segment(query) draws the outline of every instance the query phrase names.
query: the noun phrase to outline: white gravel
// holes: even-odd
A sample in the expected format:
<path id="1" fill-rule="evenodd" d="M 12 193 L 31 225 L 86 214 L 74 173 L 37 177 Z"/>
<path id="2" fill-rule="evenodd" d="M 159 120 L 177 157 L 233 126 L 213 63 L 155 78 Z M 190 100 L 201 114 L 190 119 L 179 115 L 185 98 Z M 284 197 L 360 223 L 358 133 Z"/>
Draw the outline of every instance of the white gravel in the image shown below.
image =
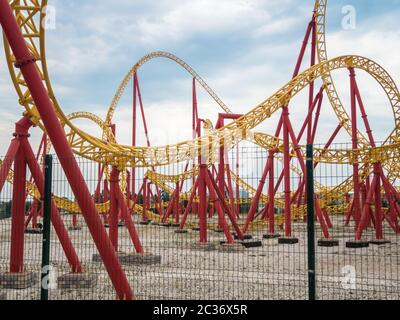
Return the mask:
<path id="1" fill-rule="evenodd" d="M 146 251 L 163 256 L 161 265 L 145 266 L 123 266 L 137 299 L 296 299 L 307 299 L 308 292 L 307 275 L 307 255 L 306 228 L 305 224 L 299 223 L 294 225 L 294 235 L 300 239 L 299 245 L 278 245 L 277 239 L 263 240 L 263 247 L 247 249 L 243 252 L 198 251 L 191 248 L 191 244 L 198 240 L 198 232 L 191 231 L 187 234 L 175 234 L 174 229 L 156 226 L 136 226 Z M 399 276 L 400 256 L 398 239 L 390 229 L 385 230 L 390 244 L 355 250 L 345 248 L 345 242 L 352 239 L 352 227 L 343 227 L 340 218 L 336 218 L 333 236 L 340 240 L 340 246 L 333 248 L 317 248 L 317 291 L 319 299 L 400 299 Z M 102 264 L 91 262 L 92 255 L 97 252 L 87 228 L 77 231 L 71 231 L 70 234 L 86 271 L 97 274 L 99 278 L 98 284 L 95 288 L 88 290 L 63 291 L 55 288 L 50 290 L 50 299 L 115 299 L 115 293 Z M 37 272 L 39 280 L 41 257 L 41 235 L 26 235 L 25 248 L 26 270 Z M 6 272 L 8 267 L 10 228 L 10 220 L 1 220 L 0 225 L 0 272 Z M 51 261 L 57 275 L 69 272 L 68 264 L 63 254 L 61 247 L 52 229 Z M 39 299 L 41 289 L 37 285 L 27 290 L 3 290 L 9 299 Z M 120 228 L 120 251 L 128 253 L 135 251 L 125 228 Z M 355 274 L 355 286 L 346 288 L 346 280 L 354 268 Z M 223 235 L 209 231 L 209 240 L 215 242 L 223 240 Z M 255 232 L 254 236 L 260 240 L 262 232 Z M 373 236 L 370 231 L 365 237 L 372 240 Z M 71 218 L 67 216 L 65 224 L 69 225 Z M 80 220 L 81 226 L 85 224 Z"/>

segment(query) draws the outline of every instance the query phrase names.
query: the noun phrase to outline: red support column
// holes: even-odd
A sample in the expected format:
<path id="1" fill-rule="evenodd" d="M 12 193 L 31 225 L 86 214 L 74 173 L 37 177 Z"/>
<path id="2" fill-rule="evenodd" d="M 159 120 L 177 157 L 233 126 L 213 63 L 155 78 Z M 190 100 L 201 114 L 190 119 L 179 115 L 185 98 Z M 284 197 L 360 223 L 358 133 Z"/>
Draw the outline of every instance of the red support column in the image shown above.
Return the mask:
<path id="1" fill-rule="evenodd" d="M 367 198 L 367 193 L 365 184 L 361 184 L 360 188 L 361 202 L 361 208 L 365 208 L 363 207 L 368 204 L 366 202 Z"/>
<path id="2" fill-rule="evenodd" d="M 109 234 L 110 240 L 114 247 L 116 252 L 118 251 L 118 229 L 119 219 L 118 214 L 119 212 L 118 207 L 118 203 L 116 195 L 117 193 L 117 188 L 119 188 L 119 173 L 116 168 L 112 168 L 110 176 L 110 206 L 109 229 Z"/>
<path id="3" fill-rule="evenodd" d="M 236 203 L 237 201 L 236 207 L 238 218 L 239 218 L 241 212 L 240 199 L 240 190 L 239 181 L 238 179 L 236 182 Z M 238 178 L 239 179 L 239 159 L 240 155 L 239 150 L 239 144 L 236 148 L 236 175 Z"/>
<path id="4" fill-rule="evenodd" d="M 11 236 L 10 259 L 10 273 L 18 273 L 23 271 L 24 267 L 24 251 L 25 207 L 26 181 L 26 165 L 24 153 L 22 148 L 19 148 L 16 154 L 14 164 L 13 196 L 12 205 L 12 221 Z M 23 133 L 17 132 L 17 140 L 21 138 L 20 134 L 27 135 L 27 132 Z"/>
<path id="5" fill-rule="evenodd" d="M 268 190 L 269 192 L 268 207 L 269 229 L 270 236 L 275 234 L 275 201 L 274 196 L 275 198 L 274 189 L 274 158 L 274 153 L 271 149 L 269 152 L 269 159 L 270 163 L 269 172 L 269 186 Z"/>
<path id="6" fill-rule="evenodd" d="M 363 231 L 364 231 L 367 225 L 368 221 L 368 207 L 374 204 L 374 192 L 376 188 L 379 178 L 378 176 L 374 175 L 374 177 L 372 181 L 370 190 L 367 196 L 366 202 L 366 206 L 363 208 L 363 212 L 360 218 L 360 221 L 358 226 L 356 230 L 355 240 L 357 241 L 361 240 Z"/>
<path id="7" fill-rule="evenodd" d="M 195 195 L 196 197 L 198 185 L 199 183 L 199 179 L 197 178 L 194 184 L 189 200 L 188 204 L 184 212 L 182 220 L 180 224 L 180 229 L 183 229 L 186 223 L 188 217 Z"/>
<path id="8" fill-rule="evenodd" d="M 289 115 L 288 106 L 284 106 L 282 114 L 283 118 L 283 132 L 284 154 L 284 204 L 285 226 L 285 237 L 292 237 L 291 210 L 291 202 L 290 198 L 291 198 L 290 163 L 291 159 L 290 154 L 290 150 L 289 131 L 288 127 Z"/>
<path id="9" fill-rule="evenodd" d="M 104 180 L 104 181 L 103 200 L 105 203 L 109 201 L 110 199 L 110 194 L 109 190 L 108 181 L 106 177 Z M 104 224 L 109 224 L 109 211 L 104 214 Z"/>
<path id="10" fill-rule="evenodd" d="M 179 212 L 179 205 L 180 201 L 179 197 L 180 193 L 180 184 L 178 181 L 176 184 L 176 189 L 178 190 L 177 194 L 175 198 L 174 211 L 175 220 L 178 225 L 180 221 Z"/>
<path id="11" fill-rule="evenodd" d="M 381 188 L 381 184 L 380 179 L 378 179 L 375 194 L 375 222 L 376 240 L 383 240 L 383 233 L 382 222 L 383 218 L 382 207 Z"/>
<path id="12" fill-rule="evenodd" d="M 255 194 L 252 200 L 250 208 L 246 219 L 243 228 L 243 232 L 246 233 L 251 222 L 254 220 L 255 214 L 258 208 L 259 204 L 259 200 L 262 193 L 263 188 L 266 181 L 267 176 L 271 166 L 270 160 L 269 158 L 266 164 L 261 178 L 259 183 Z"/>
<path id="13" fill-rule="evenodd" d="M 199 214 L 200 224 L 199 222 L 200 228 L 200 242 L 202 243 L 206 243 L 207 241 L 207 212 L 208 202 L 206 188 L 206 179 L 207 171 L 208 169 L 206 164 L 200 164 L 199 169 L 199 181 L 198 185 L 199 201 Z"/>
<path id="14" fill-rule="evenodd" d="M 298 58 L 294 72 L 293 77 L 294 79 L 299 73 L 300 69 L 305 53 L 308 43 L 310 36 L 315 24 L 315 20 L 314 15 L 308 26 L 306 32 Z"/>
<path id="15" fill-rule="evenodd" d="M 131 177 L 131 173 L 128 171 L 130 170 L 126 170 L 127 177 L 126 178 L 126 183 L 127 187 L 126 194 L 126 198 L 128 199 L 128 203 L 129 205 L 131 198 L 132 200 L 131 193 L 131 183 L 130 185 Z"/>
<path id="16" fill-rule="evenodd" d="M 122 192 L 118 184 L 118 186 L 115 190 L 115 195 L 118 202 L 118 207 L 120 208 L 122 215 L 122 217 L 124 221 L 130 236 L 133 244 L 137 253 L 143 253 L 144 251 L 136 229 L 129 212 L 129 209 Z"/>
<path id="17" fill-rule="evenodd" d="M 244 236 L 242 230 L 240 229 L 235 217 L 234 213 L 230 210 L 229 206 L 226 204 L 224 196 L 221 194 L 216 182 L 212 179 L 212 175 L 208 168 L 205 172 L 208 185 L 213 186 L 216 194 L 222 207 L 227 213 L 233 227 L 236 232 L 237 235 L 240 240 L 244 240 Z M 212 191 L 213 190 L 209 189 L 211 193 Z"/>
<path id="18" fill-rule="evenodd" d="M 149 181 L 147 184 L 147 206 L 149 212 L 151 209 L 151 185 Z M 146 216 L 146 222 L 148 222 L 149 221 L 148 216 L 147 214 Z"/>
<path id="19" fill-rule="evenodd" d="M 218 177 L 218 186 L 221 193 L 225 198 L 225 159 L 224 142 L 222 142 L 220 147 L 219 150 L 219 156 Z M 218 228 L 222 229 L 223 227 L 223 222 L 221 221 L 221 217 L 219 214 L 218 216 Z M 223 127 L 220 123 L 221 119 L 219 119 L 216 128 Z"/>
<path id="20" fill-rule="evenodd" d="M 37 199 L 33 199 L 33 202 L 30 208 L 28 217 L 25 222 L 25 229 L 28 228 L 30 222 L 32 219 L 32 226 L 33 228 L 37 228 L 38 207 L 38 201 Z"/>
<path id="21" fill-rule="evenodd" d="M 72 214 L 72 223 L 73 227 L 77 227 L 77 214 L 73 213 L 75 214 Z"/>
<path id="22" fill-rule="evenodd" d="M 142 220 L 143 222 L 147 222 L 148 219 L 147 212 L 149 210 L 148 205 L 148 200 L 147 202 L 148 195 L 147 193 L 148 189 L 147 182 L 147 178 L 144 178 L 143 183 L 142 199 L 143 205 L 143 213 Z"/>
<path id="23" fill-rule="evenodd" d="M 132 146 L 136 146 L 136 126 L 137 122 L 136 117 L 137 119 L 136 113 L 137 115 L 137 92 L 138 82 L 137 75 L 135 72 L 134 77 L 133 100 L 133 110 L 132 131 Z M 135 195 L 135 191 L 136 186 L 135 185 L 136 173 L 136 169 L 134 166 L 132 169 L 131 179 L 132 178 L 131 187 L 133 198 Z"/>
<path id="24" fill-rule="evenodd" d="M 355 73 L 353 68 L 350 68 L 350 81 L 351 103 L 351 110 L 352 132 L 352 149 L 357 151 L 358 147 L 358 131 L 357 122 L 356 97 L 354 85 Z M 360 219 L 360 197 L 359 174 L 359 167 L 358 160 L 355 159 L 353 166 L 353 184 L 354 192 L 353 201 L 354 205 L 353 206 L 355 222 L 355 227 L 357 231 L 359 225 Z"/>
<path id="25" fill-rule="evenodd" d="M 313 18 L 311 22 L 312 26 L 311 30 L 312 34 L 311 36 L 312 40 L 311 47 L 311 61 L 310 66 L 313 67 L 316 63 L 316 51 L 317 47 L 316 38 L 316 26 L 315 15 L 313 15 Z M 312 114 L 311 114 L 308 121 L 307 134 L 307 141 L 308 145 L 313 143 L 312 137 L 312 133 L 313 129 L 312 127 L 313 119 Z M 315 84 L 313 80 L 309 85 L 309 110 L 313 109 L 312 108 L 314 96 L 314 88 Z"/>
<path id="26" fill-rule="evenodd" d="M 234 240 L 231 233 L 230 234 L 229 228 L 226 222 L 225 218 L 225 214 L 221 204 L 221 201 L 218 200 L 218 195 L 217 197 L 216 192 L 212 183 L 210 180 L 210 175 L 207 175 L 206 180 L 206 184 L 210 193 L 210 197 L 215 204 L 215 207 L 221 224 L 220 226 L 224 233 L 228 244 L 233 244 Z"/>
<path id="27" fill-rule="evenodd" d="M 170 216 L 173 212 L 175 201 L 176 194 L 178 189 L 175 189 L 172 195 L 171 195 L 167 209 L 162 216 L 161 222 L 164 223 L 166 223 Z"/>

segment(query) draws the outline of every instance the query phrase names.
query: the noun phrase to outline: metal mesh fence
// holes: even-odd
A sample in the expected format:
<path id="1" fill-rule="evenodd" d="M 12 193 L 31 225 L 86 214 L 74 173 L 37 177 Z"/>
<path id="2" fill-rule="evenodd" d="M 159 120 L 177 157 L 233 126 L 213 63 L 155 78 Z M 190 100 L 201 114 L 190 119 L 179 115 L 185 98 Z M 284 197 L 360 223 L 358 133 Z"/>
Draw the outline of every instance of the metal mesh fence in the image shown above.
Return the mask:
<path id="1" fill-rule="evenodd" d="M 113 174 L 111 168 L 104 170 L 97 164 L 78 158 L 85 182 L 97 204 L 101 225 L 118 244 L 117 254 L 127 279 L 137 300 L 197 300 L 208 299 L 227 300 L 308 299 L 307 232 L 304 195 L 292 205 L 292 238 L 296 239 L 295 244 L 279 244 L 279 238 L 268 236 L 268 221 L 265 211 L 268 194 L 268 180 L 264 185 L 254 220 L 246 233 L 252 237 L 229 247 L 222 244 L 228 240 L 220 225 L 215 201 L 210 201 L 207 210 L 207 245 L 199 245 L 200 238 L 197 195 L 188 213 L 186 224 L 180 228 L 194 182 L 192 178 L 180 182 L 180 199 L 173 204 L 176 182 L 161 181 L 148 174 L 148 169 L 136 168 L 132 186 L 132 172 L 122 172 L 118 182 L 130 213 L 126 215 L 121 205 L 116 210 L 118 227 L 114 228 L 115 220 L 110 215 L 110 195 L 112 191 Z M 352 218 L 346 225 L 346 213 L 351 202 L 352 191 L 336 188 L 352 177 L 352 167 L 348 165 L 321 163 L 315 168 L 315 188 L 328 222 L 330 240 L 340 244 L 332 247 L 316 246 L 316 290 L 318 299 L 399 299 L 399 255 L 398 236 L 389 223 L 383 223 L 384 239 L 391 242 L 357 249 L 347 248 L 345 243 L 354 240 L 355 228 Z M 116 291 L 109 277 L 115 270 L 107 271 L 60 164 L 60 159 L 54 156 L 52 187 L 56 206 L 82 270 L 80 274 L 72 273 L 71 254 L 67 257 L 65 248 L 69 246 L 69 241 L 60 241 L 60 229 L 51 228 L 49 299 L 56 300 L 116 299 Z M 25 212 L 24 265 L 21 288 L 10 288 L 9 283 L 0 276 L 0 296 L 9 299 L 40 299 L 42 246 L 43 200 L 28 183 Z M 226 179 L 226 190 L 232 190 L 238 225 L 243 227 L 268 157 L 268 152 L 258 147 L 243 145 L 228 154 L 230 179 Z M 11 177 L 0 193 L 0 275 L 9 273 L 11 255 L 13 187 Z M 277 184 L 283 168 L 282 160 L 278 157 L 274 161 L 274 184 L 277 188 L 274 207 L 275 232 L 281 236 L 285 235 L 283 183 Z M 158 175 L 171 176 L 191 168 L 192 164 L 178 164 L 157 168 Z M 296 191 L 301 181 L 301 168 L 297 160 L 293 158 L 290 181 L 292 193 Z M 372 223 L 362 236 L 368 241 L 374 239 L 374 229 Z M 316 242 L 325 238 L 318 218 L 315 235 Z M 137 232 L 143 252 L 138 255 L 134 237 Z M 160 213 L 170 210 L 170 216 L 163 221 Z M 209 167 L 210 173 L 217 179 L 217 168 Z M 334 145 L 334 149 L 349 149 L 349 145 Z M 384 212 L 389 212 L 388 203 L 382 200 Z M 232 233 L 232 223 L 225 217 Z M 130 224 L 126 219 L 131 219 L 135 225 Z M 30 181 L 29 169 L 26 178 Z"/>

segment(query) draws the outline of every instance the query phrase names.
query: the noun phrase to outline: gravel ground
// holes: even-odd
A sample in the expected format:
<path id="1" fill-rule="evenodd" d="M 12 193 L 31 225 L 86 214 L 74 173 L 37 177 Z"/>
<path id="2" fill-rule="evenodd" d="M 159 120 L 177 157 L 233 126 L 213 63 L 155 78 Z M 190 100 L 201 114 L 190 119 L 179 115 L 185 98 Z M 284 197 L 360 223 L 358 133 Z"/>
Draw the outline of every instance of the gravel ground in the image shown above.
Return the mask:
<path id="1" fill-rule="evenodd" d="M 238 252 L 204 251 L 192 248 L 192 244 L 198 241 L 198 232 L 192 230 L 187 234 L 175 234 L 174 229 L 157 226 L 137 226 L 145 251 L 162 256 L 162 264 L 149 266 L 124 266 L 129 281 L 138 299 L 268 299 L 307 299 L 308 292 L 307 275 L 307 248 L 306 225 L 297 222 L 294 226 L 294 235 L 299 238 L 299 243 L 294 245 L 278 245 L 277 239 L 262 240 L 263 246 Z M 332 231 L 333 237 L 340 240 L 340 246 L 332 248 L 317 247 L 317 293 L 319 299 L 400 299 L 399 277 L 400 259 L 398 239 L 390 229 L 385 230 L 386 238 L 392 243 L 381 246 L 372 246 L 362 249 L 345 249 L 345 242 L 352 239 L 353 227 L 344 227 L 338 216 L 333 223 L 337 226 Z M 102 264 L 92 262 L 92 255 L 97 252 L 87 228 L 83 227 L 81 231 L 71 231 L 70 235 L 86 272 L 98 275 L 98 283 L 95 288 L 80 290 L 63 290 L 55 288 L 50 290 L 50 299 L 115 299 L 115 293 Z M 40 277 L 41 250 L 41 235 L 26 235 L 25 246 L 26 270 L 34 272 Z M 1 220 L 0 225 L 0 273 L 6 272 L 8 265 L 10 229 L 10 220 Z M 68 265 L 53 230 L 52 234 L 51 259 L 54 270 L 54 278 L 70 271 Z M 25 290 L 3 290 L 9 299 L 39 299 L 41 289 L 37 285 Z M 120 251 L 131 254 L 134 250 L 126 229 L 123 227 L 119 229 L 120 237 Z M 224 238 L 222 234 L 209 231 L 209 241 L 218 245 Z M 261 240 L 263 232 L 252 232 L 253 237 Z M 373 234 L 370 230 L 364 237 L 369 240 L 373 239 Z M 67 225 L 70 225 L 70 217 L 64 217 Z M 318 238 L 321 233 L 317 227 Z M 80 220 L 80 226 L 85 224 Z"/>

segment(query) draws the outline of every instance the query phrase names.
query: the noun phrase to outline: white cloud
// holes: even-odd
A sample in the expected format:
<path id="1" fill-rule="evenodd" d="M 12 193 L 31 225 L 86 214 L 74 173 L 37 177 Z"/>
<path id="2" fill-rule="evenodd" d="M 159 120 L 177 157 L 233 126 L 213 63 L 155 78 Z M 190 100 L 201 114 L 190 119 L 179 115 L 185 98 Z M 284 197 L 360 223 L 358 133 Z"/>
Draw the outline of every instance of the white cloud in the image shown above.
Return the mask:
<path id="1" fill-rule="evenodd" d="M 49 32 L 47 42 L 50 74 L 55 85 L 55 91 L 61 102 L 66 105 L 66 112 L 87 110 L 103 116 L 123 73 L 146 52 L 157 49 L 169 48 L 179 55 L 195 56 L 188 61 L 235 112 L 244 113 L 267 97 L 289 80 L 312 8 L 312 0 L 300 8 L 294 0 L 241 0 L 227 1 L 199 0 L 187 2 L 175 0 L 165 0 L 154 2 L 121 0 L 117 2 L 99 1 L 94 11 L 92 2 L 53 1 L 60 15 L 56 30 Z M 397 28 L 397 14 L 393 12 L 359 24 L 356 31 L 327 32 L 329 56 L 353 53 L 370 57 L 380 63 L 393 75 L 395 80 L 400 80 L 400 63 L 398 56 L 400 45 L 400 35 Z M 181 76 L 176 79 L 157 79 L 152 75 L 146 75 L 160 87 L 164 85 L 171 94 L 167 99 L 157 102 L 155 98 L 145 105 L 153 144 L 173 143 L 190 137 L 190 99 L 186 93 L 190 85 L 190 78 Z M 22 110 L 19 106 L 2 58 L 0 64 L 0 90 L 2 102 L 11 111 L 2 114 L 2 133 L 0 137 L 2 146 L 8 145 L 10 133 Z M 378 106 L 368 110 L 370 117 L 384 123 L 390 123 L 391 115 L 378 112 L 387 107 L 381 93 L 367 81 L 364 87 L 367 106 Z M 238 53 L 220 57 L 211 44 L 209 49 L 210 57 L 199 59 L 196 51 L 202 41 L 207 44 L 216 38 L 220 45 L 226 43 L 231 36 L 239 39 L 231 49 Z M 130 144 L 131 110 L 129 105 L 122 103 L 116 114 L 119 141 Z M 199 99 L 202 116 L 214 120 L 219 110 L 213 101 L 199 93 Z M 305 97 L 299 97 L 293 104 L 291 110 L 294 126 L 298 127 L 305 113 Z M 320 140 L 324 141 L 336 125 L 328 109 L 322 119 Z M 86 96 L 95 91 L 106 90 L 107 99 L 92 101 Z M 260 126 L 260 130 L 273 131 L 276 124 L 276 116 Z M 98 83 L 112 79 L 116 86 L 98 89 Z M 144 91 L 144 98 L 157 96 L 158 92 L 150 89 Z M 94 126 L 78 122 L 89 131 L 98 134 Z M 342 91 L 344 96 L 346 83 L 338 76 L 338 82 L 344 86 Z M 300 36 L 293 37 L 293 31 L 300 31 Z"/>

